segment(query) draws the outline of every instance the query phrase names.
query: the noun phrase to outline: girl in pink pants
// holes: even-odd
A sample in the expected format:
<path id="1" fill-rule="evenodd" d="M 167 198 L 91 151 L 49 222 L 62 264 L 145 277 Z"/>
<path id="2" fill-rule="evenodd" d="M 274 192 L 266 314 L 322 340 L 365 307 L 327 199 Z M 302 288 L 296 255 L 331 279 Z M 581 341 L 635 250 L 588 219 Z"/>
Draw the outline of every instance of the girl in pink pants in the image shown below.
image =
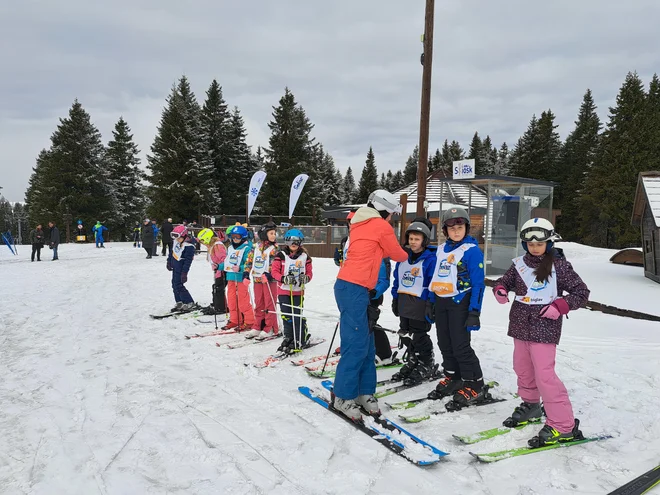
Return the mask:
<path id="1" fill-rule="evenodd" d="M 493 291 L 498 303 L 503 304 L 509 302 L 508 293 L 513 290 L 515 298 L 510 311 L 508 335 L 514 338 L 513 366 L 518 378 L 518 392 L 523 402 L 503 424 L 509 428 L 540 421 L 544 410 L 547 418 L 546 423 L 537 435 L 528 441 L 530 447 L 535 447 L 580 439 L 579 420 L 575 419 L 567 390 L 555 372 L 556 347 L 561 337 L 562 319 L 568 312 L 585 306 L 588 300 L 589 290 L 564 256 L 562 250 L 553 246 L 555 240 L 560 239 L 550 221 L 535 217 L 524 224 L 520 236 L 526 254 L 513 260 L 513 264 L 495 284 Z"/>

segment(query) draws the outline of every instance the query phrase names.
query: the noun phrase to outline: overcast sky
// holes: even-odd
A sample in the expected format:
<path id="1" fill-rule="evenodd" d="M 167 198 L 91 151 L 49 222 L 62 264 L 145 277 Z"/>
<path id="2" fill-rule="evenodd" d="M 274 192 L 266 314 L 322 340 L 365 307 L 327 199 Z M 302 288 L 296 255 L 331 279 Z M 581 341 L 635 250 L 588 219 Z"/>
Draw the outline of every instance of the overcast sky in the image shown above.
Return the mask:
<path id="1" fill-rule="evenodd" d="M 115 122 L 122 114 L 132 128 L 144 161 L 152 142 L 165 100 L 175 80 L 186 73 L 201 103 L 211 80 L 217 77 L 228 103 L 239 107 L 247 123 L 249 145 L 267 145 L 271 111 L 288 85 L 315 125 L 314 136 L 328 149 L 343 172 L 349 166 L 361 171 L 369 146 L 373 146 L 379 172 L 400 169 L 418 140 L 422 66 L 420 62 L 425 0 L 242 0 L 148 1 L 28 0 L 0 3 L 0 187 L 9 201 L 22 201 L 39 150 L 50 145 L 49 137 L 76 97 L 85 106 L 107 143 Z M 657 35 L 660 18 L 660 0 L 554 0 L 548 3 L 525 0 L 436 0 L 430 149 L 435 150 L 446 138 L 458 140 L 466 149 L 475 130 L 499 144 L 506 140 L 512 147 L 533 116 L 550 107 L 557 116 L 562 138 L 571 130 L 584 90 L 592 88 L 603 121 L 627 72 L 636 70 L 647 85 L 653 72 L 660 72 L 660 44 Z"/>

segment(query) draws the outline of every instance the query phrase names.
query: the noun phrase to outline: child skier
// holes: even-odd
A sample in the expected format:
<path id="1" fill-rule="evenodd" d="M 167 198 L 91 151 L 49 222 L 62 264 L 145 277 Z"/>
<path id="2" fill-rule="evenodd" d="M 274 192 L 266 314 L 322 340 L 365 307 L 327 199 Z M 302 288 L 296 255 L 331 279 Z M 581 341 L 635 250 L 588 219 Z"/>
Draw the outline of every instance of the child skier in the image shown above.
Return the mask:
<path id="1" fill-rule="evenodd" d="M 136 247 L 140 248 L 141 246 L 141 229 L 140 224 L 139 222 L 135 222 L 135 227 L 134 227 L 132 232 L 133 240 L 133 246 Z"/>
<path id="2" fill-rule="evenodd" d="M 225 313 L 226 309 L 224 288 L 225 290 L 225 281 L 224 272 L 217 269 L 220 264 L 224 262 L 227 254 L 227 251 L 220 237 L 224 237 L 223 232 L 215 233 L 212 229 L 206 228 L 200 231 L 197 236 L 197 241 L 207 247 L 207 258 L 214 272 L 214 284 L 212 289 L 213 301 L 210 308 L 204 308 L 205 314 L 220 314 Z M 164 239 L 162 244 L 166 245 Z"/>
<path id="3" fill-rule="evenodd" d="M 470 218 L 464 209 L 456 207 L 445 211 L 442 216 L 442 229 L 447 241 L 439 246 L 436 255 L 437 260 L 430 287 L 435 294 L 435 321 L 439 348 L 443 358 L 444 377 L 429 395 L 430 399 L 438 399 L 453 395 L 453 401 L 460 407 L 472 405 L 487 398 L 487 391 L 484 387 L 483 375 L 478 358 L 471 346 L 471 332 L 480 330 L 480 312 L 485 288 L 483 256 L 476 239 L 468 235 L 470 227 Z"/>
<path id="4" fill-rule="evenodd" d="M 188 233 L 183 226 L 177 226 L 170 235 L 174 241 L 173 248 L 168 257 L 167 262 L 167 269 L 172 272 L 172 287 L 176 304 L 172 311 L 178 311 L 185 312 L 192 311 L 196 306 L 193 299 L 184 284 L 187 282 L 188 274 L 191 265 L 194 258 L 194 246 L 188 242 L 189 238 Z M 148 228 L 151 229 L 151 225 L 147 224 Z"/>
<path id="5" fill-rule="evenodd" d="M 279 330 L 275 302 L 277 295 L 277 283 L 271 274 L 272 264 L 279 250 L 276 240 L 277 230 L 275 223 L 269 222 L 261 227 L 258 232 L 259 241 L 249 254 L 246 262 L 243 283 L 248 287 L 251 275 L 253 283 L 255 318 L 253 327 L 245 337 L 249 338 L 254 337 L 262 339 L 279 335 Z"/>
<path id="6" fill-rule="evenodd" d="M 507 428 L 541 420 L 543 408 L 548 419 L 538 435 L 529 440 L 529 446 L 534 448 L 559 442 L 566 442 L 582 438 L 578 419 L 574 418 L 572 407 L 567 390 L 555 372 L 556 347 L 561 337 L 562 317 L 568 313 L 586 305 L 590 291 L 565 258 L 562 250 L 554 247 L 554 241 L 560 239 L 551 222 L 540 218 L 535 218 L 526 222 L 521 229 L 520 236 L 526 255 L 513 259 L 513 264 L 503 276 L 496 281 L 493 291 L 499 304 L 509 303 L 508 292 L 515 291 L 515 299 L 510 310 L 508 335 L 514 339 L 513 366 L 518 379 L 518 393 L 523 401 L 503 423 Z"/>
<path id="7" fill-rule="evenodd" d="M 431 230 L 425 222 L 417 221 L 411 223 L 406 230 L 406 244 L 409 256 L 407 261 L 397 263 L 394 274 L 392 310 L 395 316 L 400 317 L 400 336 L 412 334 L 408 351 L 408 360 L 401 370 L 392 377 L 393 380 L 403 380 L 404 385 L 412 386 L 417 385 L 431 378 L 435 372 L 433 345 L 429 333 L 434 317 L 434 294 L 428 290 L 436 263 L 436 246 L 430 246 Z"/>
<path id="8" fill-rule="evenodd" d="M 245 263 L 252 246 L 248 239 L 247 229 L 241 225 L 234 225 L 230 231 L 230 245 L 227 251 L 227 256 L 224 261 L 218 265 L 218 270 L 225 272 L 227 283 L 227 305 L 229 306 L 230 316 L 229 322 L 223 328 L 224 330 L 238 327 L 242 330 L 251 328 L 254 322 L 254 315 L 247 286 L 242 283 L 245 270 Z"/>
<path id="9" fill-rule="evenodd" d="M 97 221 L 95 225 L 92 230 L 95 235 L 95 240 L 96 248 L 104 248 L 104 241 L 103 232 L 108 231 L 107 227 L 103 226 L 100 221 Z"/>
<path id="10" fill-rule="evenodd" d="M 285 234 L 284 238 L 286 245 L 275 257 L 272 264 L 271 273 L 274 280 L 281 282 L 277 290 L 284 327 L 284 339 L 277 351 L 288 353 L 295 352 L 304 348 L 310 337 L 307 331 L 306 318 L 299 316 L 292 316 L 302 314 L 305 286 L 312 280 L 312 260 L 302 245 L 304 241 L 304 235 L 299 229 L 290 229 Z"/>

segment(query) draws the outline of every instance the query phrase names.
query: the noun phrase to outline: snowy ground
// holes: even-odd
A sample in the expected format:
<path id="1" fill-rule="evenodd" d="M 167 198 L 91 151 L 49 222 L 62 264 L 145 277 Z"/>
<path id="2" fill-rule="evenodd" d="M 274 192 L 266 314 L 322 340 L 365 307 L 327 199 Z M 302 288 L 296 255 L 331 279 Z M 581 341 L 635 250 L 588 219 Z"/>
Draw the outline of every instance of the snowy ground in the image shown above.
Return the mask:
<path id="1" fill-rule="evenodd" d="M 438 415 L 409 429 L 452 455 L 430 468 L 417 468 L 298 394 L 297 385 L 317 383 L 291 364 L 260 370 L 242 365 L 273 352 L 276 342 L 227 351 L 215 346 L 216 338 L 184 340 L 182 335 L 214 328 L 187 320 L 152 320 L 148 314 L 168 309 L 173 302 L 164 258 L 144 259 L 146 253 L 127 244 L 108 243 L 104 251 L 89 245 L 61 245 L 59 262 L 30 263 L 27 246 L 20 247 L 20 257 L 10 257 L 6 246 L 0 249 L 0 494 L 282 493 L 383 494 L 425 493 L 470 494 L 603 494 L 657 464 L 660 453 L 660 378 L 657 357 L 660 350 L 660 324 L 629 319 L 582 310 L 570 315 L 558 353 L 558 372 L 567 385 L 585 434 L 611 433 L 615 439 L 485 465 L 473 462 L 467 451 L 486 452 L 523 444 L 531 430 L 517 432 L 472 446 L 456 444 L 451 433 L 468 433 L 499 425 L 517 403 L 514 399 L 471 411 Z M 566 254 L 592 290 L 593 300 L 660 315 L 660 286 L 643 278 L 641 269 L 607 264 L 612 252 L 565 243 Z M 501 383 L 496 393 L 506 397 L 516 390 L 511 363 L 512 342 L 506 335 L 507 313 L 488 293 L 482 315 L 482 329 L 473 339 L 488 379 Z M 336 268 L 330 259 L 317 259 L 306 302 L 310 309 L 336 313 L 332 290 Z M 191 269 L 189 287 L 199 303 L 209 304 L 212 275 L 203 257 L 197 257 Z M 311 333 L 331 339 L 334 322 L 310 319 Z M 387 298 L 381 320 L 383 326 L 396 327 Z M 425 395 L 429 386 L 395 396 L 400 399 Z M 318 346 L 309 354 L 325 353 L 326 346 Z"/>

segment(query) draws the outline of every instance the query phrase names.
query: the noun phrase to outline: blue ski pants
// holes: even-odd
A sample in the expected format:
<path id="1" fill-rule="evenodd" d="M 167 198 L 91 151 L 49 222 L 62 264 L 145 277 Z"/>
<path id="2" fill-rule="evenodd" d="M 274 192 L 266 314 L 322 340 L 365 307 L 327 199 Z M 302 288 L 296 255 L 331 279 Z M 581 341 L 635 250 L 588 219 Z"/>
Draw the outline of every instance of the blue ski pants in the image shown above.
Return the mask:
<path id="1" fill-rule="evenodd" d="M 377 378 L 375 359 L 376 354 L 374 336 L 369 327 L 367 311 L 370 302 L 367 288 L 344 280 L 337 279 L 334 288 L 335 297 L 340 313 L 341 358 L 338 365 L 334 385 L 334 392 L 337 397 L 347 400 L 354 399 L 359 395 L 371 395 L 375 393 Z"/>
<path id="2" fill-rule="evenodd" d="M 182 269 L 181 268 L 181 263 L 175 261 L 173 264 L 172 279 L 172 286 L 174 297 L 176 302 L 181 302 L 185 304 L 194 302 L 193 298 L 185 287 L 181 280 Z"/>

